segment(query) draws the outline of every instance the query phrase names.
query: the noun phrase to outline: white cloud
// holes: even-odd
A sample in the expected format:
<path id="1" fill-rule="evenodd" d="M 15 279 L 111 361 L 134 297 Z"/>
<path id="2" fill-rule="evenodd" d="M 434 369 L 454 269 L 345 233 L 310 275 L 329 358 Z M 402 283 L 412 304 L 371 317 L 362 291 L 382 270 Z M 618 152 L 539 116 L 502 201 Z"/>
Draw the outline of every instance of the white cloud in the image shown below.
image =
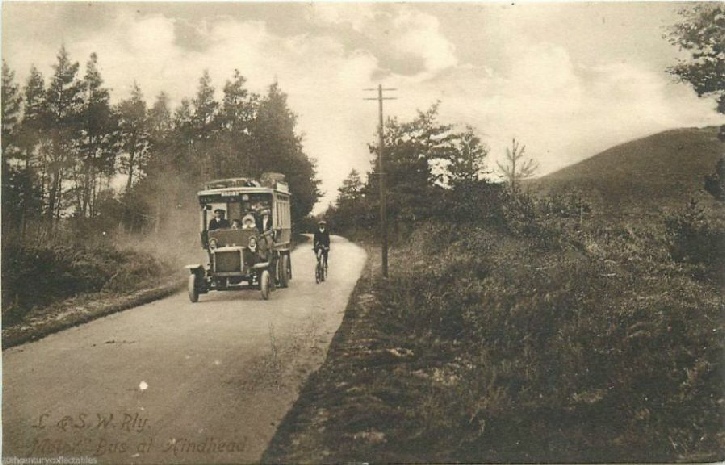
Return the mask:
<path id="1" fill-rule="evenodd" d="M 219 16 L 195 23 L 169 14 L 137 15 L 133 9 L 118 8 L 119 15 L 107 21 L 102 31 L 68 34 L 65 44 L 72 57 L 84 64 L 91 52 L 97 51 L 102 74 L 116 101 L 127 97 L 135 79 L 150 102 L 163 90 L 175 101 L 193 97 L 203 70 L 208 69 L 218 92 L 237 68 L 248 80 L 249 90 L 262 93 L 276 79 L 289 97 L 290 108 L 297 114 L 307 153 L 318 160 L 325 197 L 322 208 L 334 200 L 337 189 L 352 168 L 365 173 L 371 165 L 366 144 L 375 140 L 378 103 L 362 99 L 375 95 L 362 89 L 376 86 L 375 76 L 386 75 L 382 85 L 399 89 L 391 94 L 399 99 L 385 103 L 385 113 L 407 119 L 441 99 L 441 121 L 475 125 L 492 148 L 492 160 L 503 155 L 513 136 L 527 145 L 527 152 L 541 161 L 542 172 L 556 169 L 624 141 L 669 128 L 721 123 L 708 100 L 698 99 L 687 86 L 673 83 L 660 64 L 667 61 L 653 44 L 661 38 L 638 37 L 646 53 L 631 51 L 638 41 L 630 37 L 642 30 L 646 18 L 636 17 L 637 28 L 621 42 L 627 16 L 612 5 L 600 8 L 607 14 L 593 15 L 594 7 L 513 8 L 506 5 L 491 5 L 486 12 L 486 22 L 467 26 L 466 34 L 455 38 L 440 16 L 410 4 L 315 3 L 305 10 L 310 27 L 298 34 L 281 32 L 259 17 Z M 26 77 L 32 58 L 48 78 L 60 43 L 47 44 L 38 33 L 23 37 L 4 37 L 3 54 L 20 79 Z M 584 26 L 562 32 L 561 14 L 566 12 Z M 460 59 L 463 49 L 471 61 Z M 605 38 L 611 45 L 595 41 Z"/>
<path id="2" fill-rule="evenodd" d="M 441 34 L 438 21 L 435 17 L 408 9 L 401 9 L 393 20 L 393 35 L 391 39 L 392 46 L 402 53 L 418 56 L 424 60 L 426 72 L 429 76 L 456 65 L 455 46 L 445 37 Z"/>
<path id="3" fill-rule="evenodd" d="M 348 26 L 356 31 L 362 32 L 366 30 L 368 25 L 375 20 L 375 5 L 372 3 L 333 3 L 319 2 L 310 5 L 309 14 L 309 19 L 313 22 L 317 22 L 340 26 Z"/>

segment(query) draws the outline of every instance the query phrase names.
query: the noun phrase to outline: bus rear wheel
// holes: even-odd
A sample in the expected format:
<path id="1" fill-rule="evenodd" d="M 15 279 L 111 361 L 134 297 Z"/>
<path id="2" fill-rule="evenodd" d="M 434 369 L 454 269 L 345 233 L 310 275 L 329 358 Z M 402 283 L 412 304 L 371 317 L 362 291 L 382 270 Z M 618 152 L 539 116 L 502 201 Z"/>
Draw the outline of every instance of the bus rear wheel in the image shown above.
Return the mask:
<path id="1" fill-rule="evenodd" d="M 279 282 L 281 288 L 287 288 L 289 285 L 289 278 L 290 280 L 289 271 L 290 267 L 289 265 L 290 257 L 287 255 L 282 255 L 280 258 L 278 270 L 279 270 Z"/>

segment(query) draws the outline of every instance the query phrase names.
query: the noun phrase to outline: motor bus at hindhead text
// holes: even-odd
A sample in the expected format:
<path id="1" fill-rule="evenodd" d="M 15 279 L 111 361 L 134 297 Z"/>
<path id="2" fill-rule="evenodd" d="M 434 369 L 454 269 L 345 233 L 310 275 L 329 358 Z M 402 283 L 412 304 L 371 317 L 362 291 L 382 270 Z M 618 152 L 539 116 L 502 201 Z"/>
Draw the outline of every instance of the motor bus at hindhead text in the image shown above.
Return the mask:
<path id="1" fill-rule="evenodd" d="M 262 299 L 267 300 L 275 287 L 286 288 L 292 276 L 290 255 L 291 227 L 290 203 L 291 197 L 288 184 L 284 180 L 284 175 L 277 173 L 264 173 L 259 180 L 248 178 L 235 178 L 210 181 L 197 195 L 200 207 L 201 244 L 208 256 L 208 265 L 192 264 L 185 267 L 190 270 L 188 285 L 189 300 L 197 302 L 200 295 L 213 291 L 245 289 L 259 289 Z"/>

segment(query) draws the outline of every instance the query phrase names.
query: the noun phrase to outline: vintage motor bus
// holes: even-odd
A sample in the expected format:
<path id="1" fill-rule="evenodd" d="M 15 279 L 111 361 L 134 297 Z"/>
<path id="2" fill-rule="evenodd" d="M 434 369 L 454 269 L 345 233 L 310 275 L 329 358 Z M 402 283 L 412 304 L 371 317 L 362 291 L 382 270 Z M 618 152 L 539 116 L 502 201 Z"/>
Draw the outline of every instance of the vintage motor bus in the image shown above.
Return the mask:
<path id="1" fill-rule="evenodd" d="M 264 300 L 268 299 L 271 291 L 276 287 L 286 288 L 292 276 L 290 256 L 291 226 L 290 204 L 291 196 L 288 185 L 284 180 L 284 175 L 277 173 L 265 173 L 257 180 L 246 178 L 236 178 L 211 181 L 197 194 L 200 206 L 201 244 L 208 254 L 208 265 L 194 264 L 185 266 L 190 270 L 188 285 L 189 300 L 197 302 L 200 295 L 212 290 L 259 289 Z M 224 217 L 221 222 L 212 222 L 215 212 Z"/>

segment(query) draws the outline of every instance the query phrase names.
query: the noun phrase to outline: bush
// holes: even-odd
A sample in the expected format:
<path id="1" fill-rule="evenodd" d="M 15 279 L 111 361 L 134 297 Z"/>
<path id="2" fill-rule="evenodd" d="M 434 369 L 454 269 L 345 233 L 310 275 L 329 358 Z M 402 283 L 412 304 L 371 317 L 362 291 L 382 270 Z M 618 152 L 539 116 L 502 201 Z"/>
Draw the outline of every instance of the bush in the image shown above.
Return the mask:
<path id="1" fill-rule="evenodd" d="M 679 263 L 701 266 L 711 273 L 722 276 L 725 266 L 725 221 L 701 206 L 693 199 L 686 208 L 674 215 L 665 218 L 669 250 L 673 260 Z"/>
<path id="2" fill-rule="evenodd" d="M 32 246 L 13 244 L 5 244 L 2 252 L 2 309 L 3 323 L 7 325 L 17 324 L 35 307 L 47 306 L 57 301 L 85 293 L 106 292 L 125 292 L 134 290 L 147 285 L 162 276 L 168 271 L 165 266 L 148 256 L 137 252 L 116 250 L 112 248 L 90 248 L 63 246 Z"/>

